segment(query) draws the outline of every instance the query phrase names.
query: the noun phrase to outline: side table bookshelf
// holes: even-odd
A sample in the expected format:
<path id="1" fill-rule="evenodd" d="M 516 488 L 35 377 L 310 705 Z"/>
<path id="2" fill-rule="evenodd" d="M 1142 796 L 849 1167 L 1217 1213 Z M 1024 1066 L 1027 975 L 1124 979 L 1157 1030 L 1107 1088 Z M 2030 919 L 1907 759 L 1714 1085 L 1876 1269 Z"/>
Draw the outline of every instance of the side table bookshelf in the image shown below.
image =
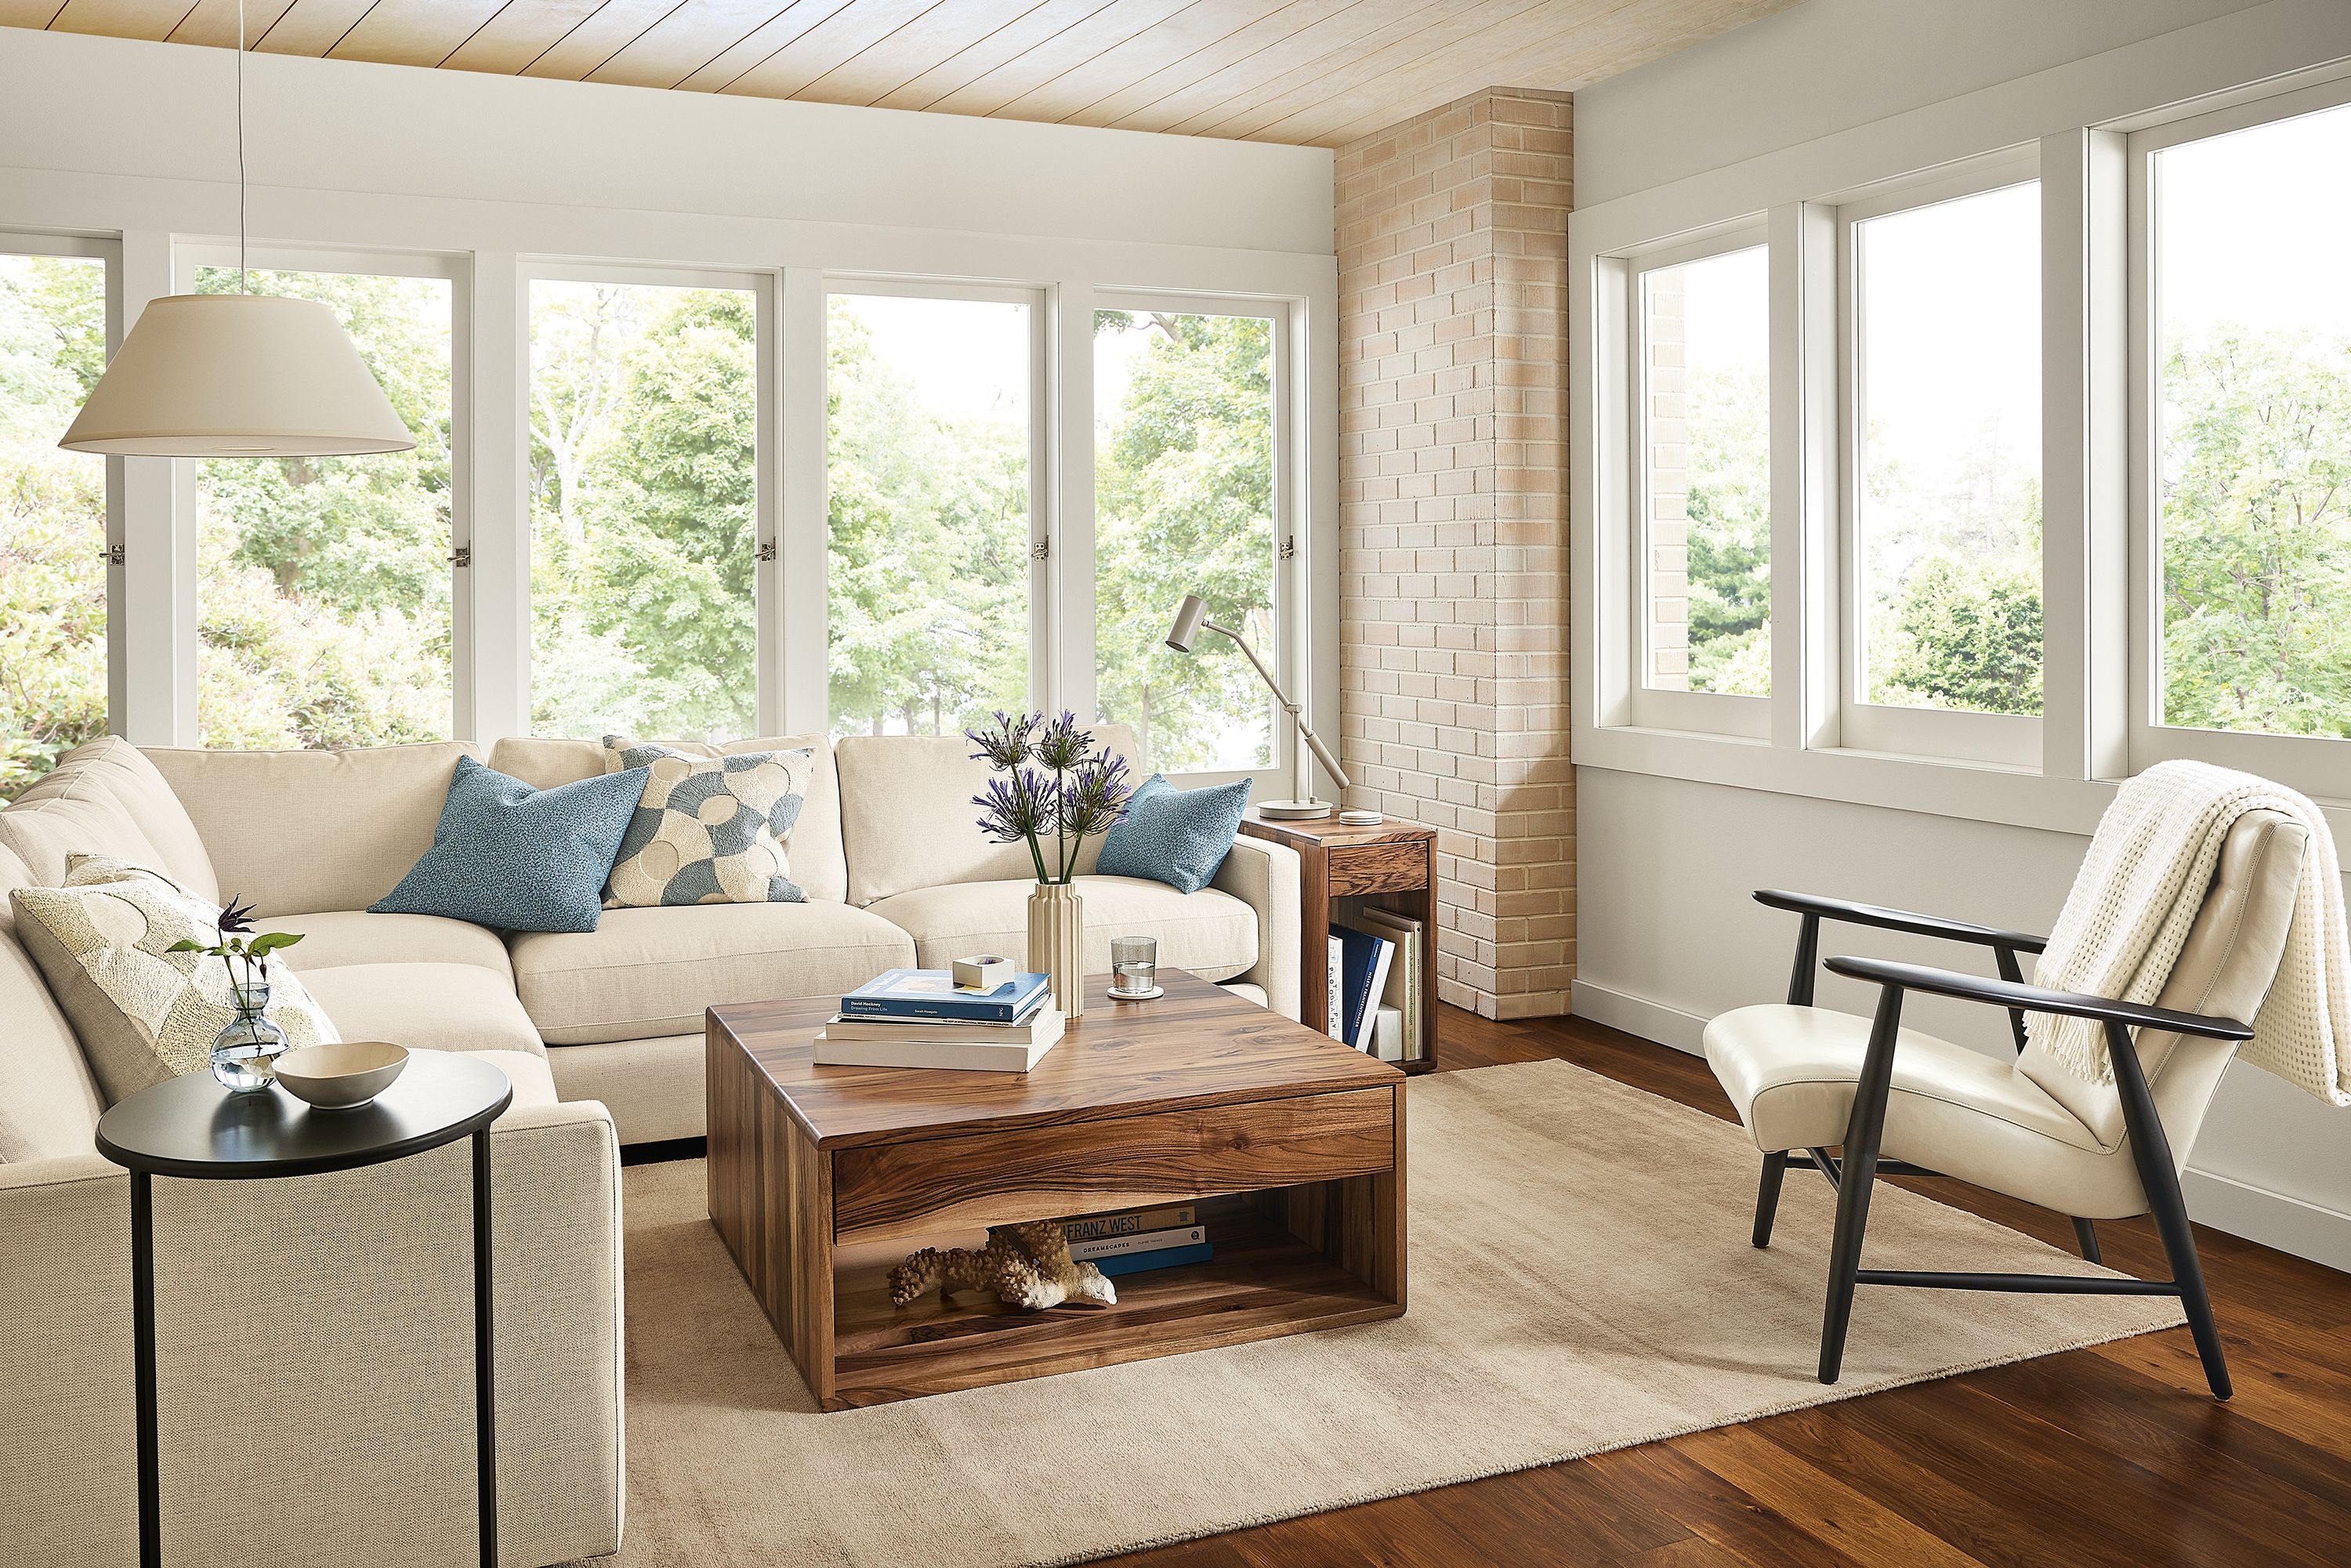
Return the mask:
<path id="1" fill-rule="evenodd" d="M 1301 856 L 1301 1022 L 1327 1033 L 1328 946 L 1321 938 L 1332 924 L 1348 924 L 1353 915 L 1367 904 L 1421 923 L 1419 1055 L 1394 1064 L 1411 1074 L 1434 1068 L 1437 1040 L 1434 955 L 1437 928 L 1434 876 L 1435 830 L 1391 818 L 1373 826 L 1347 826 L 1333 817 L 1311 820 L 1268 820 L 1252 808 L 1241 822 L 1241 833 L 1289 846 Z"/>

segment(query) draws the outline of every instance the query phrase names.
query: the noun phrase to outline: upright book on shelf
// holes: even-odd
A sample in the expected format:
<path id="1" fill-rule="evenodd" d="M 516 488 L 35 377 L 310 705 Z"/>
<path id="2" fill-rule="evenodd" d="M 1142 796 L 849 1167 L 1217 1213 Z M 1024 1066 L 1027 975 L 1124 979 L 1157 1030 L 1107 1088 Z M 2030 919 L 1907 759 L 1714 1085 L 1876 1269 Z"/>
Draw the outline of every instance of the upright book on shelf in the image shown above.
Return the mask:
<path id="1" fill-rule="evenodd" d="M 1376 1008 L 1397 947 L 1392 940 L 1353 927 L 1333 924 L 1331 929 L 1334 943 L 1340 949 L 1338 967 L 1343 982 L 1343 1026 L 1332 1029 L 1332 1036 L 1360 1051 L 1370 1051 Z"/>
<path id="2" fill-rule="evenodd" d="M 1366 906 L 1356 918 L 1361 925 L 1397 943 L 1398 950 L 1379 1000 L 1400 1012 L 1403 1038 L 1398 1059 L 1411 1061 L 1422 1057 L 1421 1026 L 1422 1022 L 1421 989 L 1426 981 L 1424 925 L 1419 921 L 1376 906 Z"/>

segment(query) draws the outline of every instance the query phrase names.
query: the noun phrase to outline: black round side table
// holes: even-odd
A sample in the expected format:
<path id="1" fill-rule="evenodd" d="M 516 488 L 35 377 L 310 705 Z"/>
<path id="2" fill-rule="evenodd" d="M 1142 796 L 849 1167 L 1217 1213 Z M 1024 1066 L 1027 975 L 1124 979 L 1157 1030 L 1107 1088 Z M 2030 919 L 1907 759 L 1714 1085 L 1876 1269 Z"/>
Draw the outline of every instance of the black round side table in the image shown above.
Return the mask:
<path id="1" fill-rule="evenodd" d="M 499 1066 L 465 1053 L 420 1049 L 395 1082 L 367 1106 L 343 1110 L 314 1109 L 279 1087 L 232 1093 L 204 1071 L 184 1075 L 128 1096 L 103 1113 L 95 1134 L 99 1152 L 131 1173 L 132 1271 L 141 1568 L 161 1568 L 152 1181 L 155 1175 L 205 1180 L 258 1179 L 338 1171 L 396 1160 L 471 1136 L 479 1562 L 495 1566 L 496 1518 L 490 1228 L 489 1124 L 512 1103 L 512 1084 Z"/>

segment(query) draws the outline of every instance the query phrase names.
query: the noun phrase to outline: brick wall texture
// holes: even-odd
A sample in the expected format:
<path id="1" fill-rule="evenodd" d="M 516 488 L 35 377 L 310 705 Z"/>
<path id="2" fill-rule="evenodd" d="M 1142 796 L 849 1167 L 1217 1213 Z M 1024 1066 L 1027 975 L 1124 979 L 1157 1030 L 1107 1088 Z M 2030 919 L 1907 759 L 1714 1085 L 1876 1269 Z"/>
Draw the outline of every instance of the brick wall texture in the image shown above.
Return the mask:
<path id="1" fill-rule="evenodd" d="M 1352 143 L 1336 153 L 1337 253 L 1340 271 L 1342 760 L 1356 784 L 1350 798 L 1438 831 L 1437 984 L 1443 999 L 1498 1019 L 1565 1013 L 1575 957 L 1573 783 L 1569 761 L 1565 407 L 1565 227 L 1572 199 L 1572 101 L 1566 94 L 1493 88 Z"/>

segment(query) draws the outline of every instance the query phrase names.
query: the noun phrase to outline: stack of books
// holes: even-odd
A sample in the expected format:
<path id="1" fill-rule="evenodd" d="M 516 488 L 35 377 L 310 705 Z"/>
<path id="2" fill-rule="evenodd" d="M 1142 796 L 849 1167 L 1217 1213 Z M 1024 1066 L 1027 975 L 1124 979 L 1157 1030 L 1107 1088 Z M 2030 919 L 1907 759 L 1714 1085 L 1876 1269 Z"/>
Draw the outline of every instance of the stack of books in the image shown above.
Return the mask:
<path id="1" fill-rule="evenodd" d="M 1186 1203 L 1073 1217 L 1058 1222 L 1069 1242 L 1072 1260 L 1091 1262 L 1103 1274 L 1113 1277 L 1211 1260 L 1215 1253 L 1195 1204 Z"/>
<path id="2" fill-rule="evenodd" d="M 961 989 L 945 970 L 892 969 L 842 997 L 841 1010 L 816 1037 L 813 1060 L 817 1065 L 869 1066 L 1026 1072 L 1062 1038 L 1064 1015 L 1051 1005 L 1047 975 L 1025 972 L 988 990 Z"/>

